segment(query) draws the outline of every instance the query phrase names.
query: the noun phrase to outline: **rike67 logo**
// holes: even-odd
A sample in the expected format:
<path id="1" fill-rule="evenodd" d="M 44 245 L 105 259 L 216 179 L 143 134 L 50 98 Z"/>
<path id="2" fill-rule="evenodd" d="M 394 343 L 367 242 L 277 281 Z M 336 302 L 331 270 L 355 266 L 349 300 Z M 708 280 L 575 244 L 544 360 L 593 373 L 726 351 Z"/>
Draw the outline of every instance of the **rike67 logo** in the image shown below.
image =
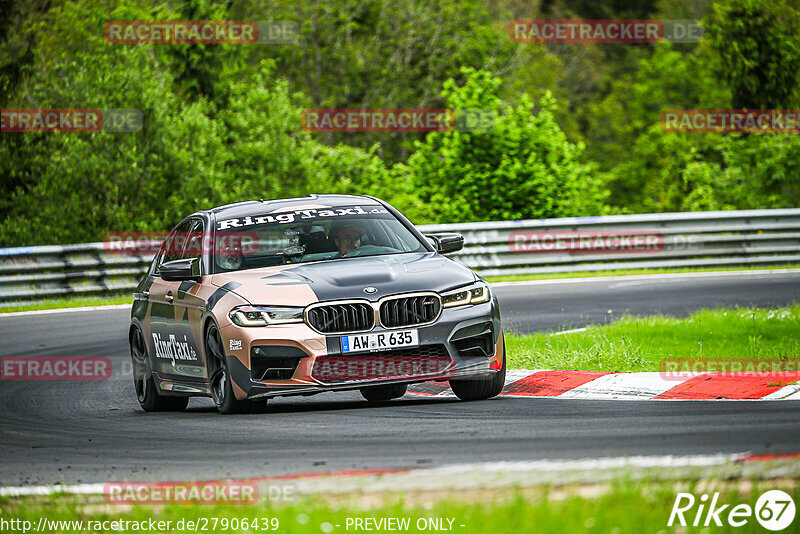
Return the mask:
<path id="1" fill-rule="evenodd" d="M 685 527 L 689 525 L 696 527 L 722 526 L 726 524 L 733 527 L 740 527 L 746 525 L 754 516 L 758 523 L 764 528 L 771 531 L 782 531 L 792 524 L 796 513 L 795 504 L 791 496 L 780 490 L 768 490 L 758 498 L 754 507 L 747 504 L 738 504 L 733 506 L 719 502 L 720 493 L 714 493 L 709 502 L 709 494 L 704 494 L 697 500 L 693 494 L 687 493 L 678 493 L 668 520 L 667 526 L 681 526 Z"/>

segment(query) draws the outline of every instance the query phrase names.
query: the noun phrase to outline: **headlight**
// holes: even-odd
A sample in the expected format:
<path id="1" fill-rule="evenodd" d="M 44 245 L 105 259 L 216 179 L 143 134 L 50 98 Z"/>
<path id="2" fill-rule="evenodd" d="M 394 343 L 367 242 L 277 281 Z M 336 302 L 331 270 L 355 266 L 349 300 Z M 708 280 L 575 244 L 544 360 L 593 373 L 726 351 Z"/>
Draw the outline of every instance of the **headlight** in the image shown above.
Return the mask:
<path id="1" fill-rule="evenodd" d="M 240 326 L 250 327 L 265 326 L 276 324 L 298 323 L 303 321 L 303 307 L 256 306 L 240 306 L 232 310 L 229 314 L 230 319 L 236 324 Z"/>
<path id="2" fill-rule="evenodd" d="M 488 285 L 484 283 L 477 283 L 466 287 L 451 291 L 446 292 L 441 294 L 443 307 L 453 307 L 471 304 L 477 304 L 486 302 L 490 300 L 491 294 Z"/>

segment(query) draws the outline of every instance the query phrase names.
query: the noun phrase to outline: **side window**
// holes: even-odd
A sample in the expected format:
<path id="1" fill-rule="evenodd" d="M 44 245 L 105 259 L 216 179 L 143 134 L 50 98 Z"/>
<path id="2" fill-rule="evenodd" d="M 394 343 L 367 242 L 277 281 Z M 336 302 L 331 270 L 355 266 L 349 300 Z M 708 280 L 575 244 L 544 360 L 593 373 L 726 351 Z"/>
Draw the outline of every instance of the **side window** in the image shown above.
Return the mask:
<path id="1" fill-rule="evenodd" d="M 183 250 L 186 243 L 186 238 L 194 220 L 187 220 L 174 230 L 168 237 L 165 243 L 164 251 L 161 255 L 159 262 L 159 266 L 163 263 L 175 260 L 180 259 Z"/>
<path id="2" fill-rule="evenodd" d="M 202 264 L 201 260 L 201 256 L 203 252 L 203 225 L 202 221 L 195 219 L 192 223 L 181 258 L 183 259 L 194 258 L 198 259 L 197 265 L 200 266 Z"/>
<path id="3" fill-rule="evenodd" d="M 151 265 L 150 271 L 149 271 L 151 275 L 157 275 L 158 270 L 162 262 L 165 252 L 167 243 L 167 239 L 165 239 L 157 253 L 155 255 Z"/>

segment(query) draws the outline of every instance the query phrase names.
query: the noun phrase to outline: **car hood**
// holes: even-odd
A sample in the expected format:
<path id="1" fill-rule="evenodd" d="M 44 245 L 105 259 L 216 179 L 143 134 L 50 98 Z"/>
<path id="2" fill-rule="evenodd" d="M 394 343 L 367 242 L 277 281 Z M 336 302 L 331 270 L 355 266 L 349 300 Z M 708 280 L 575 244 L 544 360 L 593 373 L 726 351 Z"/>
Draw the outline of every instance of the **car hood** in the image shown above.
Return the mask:
<path id="1" fill-rule="evenodd" d="M 364 298 L 374 301 L 384 296 L 399 293 L 430 290 L 439 292 L 473 282 L 478 278 L 470 269 L 438 254 L 429 252 L 340 259 L 293 265 L 286 265 L 211 275 L 211 284 L 231 290 L 252 304 L 261 305 L 284 305 L 303 306 L 320 301 L 357 298 Z M 370 295 L 363 290 L 369 286 L 378 290 Z"/>

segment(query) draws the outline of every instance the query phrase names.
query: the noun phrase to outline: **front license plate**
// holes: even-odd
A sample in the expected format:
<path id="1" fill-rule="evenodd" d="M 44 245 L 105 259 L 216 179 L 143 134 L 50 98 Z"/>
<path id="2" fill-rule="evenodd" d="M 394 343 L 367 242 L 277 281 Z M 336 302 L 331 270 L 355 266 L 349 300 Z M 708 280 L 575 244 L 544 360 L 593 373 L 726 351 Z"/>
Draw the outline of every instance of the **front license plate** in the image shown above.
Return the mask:
<path id="1" fill-rule="evenodd" d="M 345 336 L 341 336 L 342 353 L 346 353 L 364 351 L 370 351 L 387 350 L 397 348 L 419 346 L 418 330 L 404 330 L 406 331 L 383 332 Z"/>

